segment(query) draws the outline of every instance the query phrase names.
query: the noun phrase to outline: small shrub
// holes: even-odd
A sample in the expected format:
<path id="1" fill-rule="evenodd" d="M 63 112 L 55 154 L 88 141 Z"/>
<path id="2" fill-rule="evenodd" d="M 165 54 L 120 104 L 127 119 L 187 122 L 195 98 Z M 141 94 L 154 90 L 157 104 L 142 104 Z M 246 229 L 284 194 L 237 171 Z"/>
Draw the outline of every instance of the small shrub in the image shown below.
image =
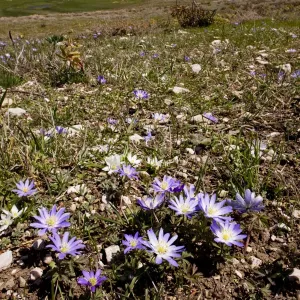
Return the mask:
<path id="1" fill-rule="evenodd" d="M 173 8 L 172 12 L 172 16 L 177 18 L 177 19 L 179 23 L 182 27 L 198 27 L 207 26 L 211 25 L 214 21 L 214 17 L 216 12 L 216 10 L 206 10 L 202 8 L 195 3 L 195 1 L 193 1 L 191 6 L 177 6 Z"/>

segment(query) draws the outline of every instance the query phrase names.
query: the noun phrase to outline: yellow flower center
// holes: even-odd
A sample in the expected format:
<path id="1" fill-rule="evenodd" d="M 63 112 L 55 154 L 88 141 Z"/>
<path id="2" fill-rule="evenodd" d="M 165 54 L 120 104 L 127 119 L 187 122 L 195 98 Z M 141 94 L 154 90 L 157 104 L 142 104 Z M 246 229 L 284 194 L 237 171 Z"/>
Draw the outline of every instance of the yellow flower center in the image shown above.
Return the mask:
<path id="1" fill-rule="evenodd" d="M 230 240 L 232 237 L 232 233 L 227 230 L 223 230 L 222 233 L 222 238 L 226 241 Z"/>
<path id="2" fill-rule="evenodd" d="M 18 213 L 16 212 L 12 212 L 12 214 L 13 218 L 17 218 L 18 217 Z"/>
<path id="3" fill-rule="evenodd" d="M 97 283 L 97 279 L 95 277 L 91 277 L 89 280 L 90 284 L 93 286 L 95 286 Z"/>
<path id="4" fill-rule="evenodd" d="M 60 250 L 62 253 L 65 253 L 69 251 L 69 245 L 66 243 L 62 243 Z"/>
<path id="5" fill-rule="evenodd" d="M 213 207 L 209 207 L 207 211 L 208 211 L 208 215 L 214 215 L 217 211 L 217 209 Z"/>
<path id="6" fill-rule="evenodd" d="M 189 212 L 190 208 L 191 207 L 187 204 L 183 204 L 181 207 L 182 214 L 183 212 L 184 214 L 188 212 Z"/>
<path id="7" fill-rule="evenodd" d="M 134 239 L 130 241 L 130 245 L 133 247 L 135 247 L 137 244 L 137 240 L 134 240 Z"/>
<path id="8" fill-rule="evenodd" d="M 21 190 L 25 193 L 27 193 L 29 189 L 26 187 L 25 187 Z"/>
<path id="9" fill-rule="evenodd" d="M 168 183 L 164 181 L 161 183 L 161 187 L 164 191 L 165 190 L 168 188 Z"/>
<path id="10" fill-rule="evenodd" d="M 46 224 L 49 226 L 54 226 L 57 222 L 57 218 L 54 216 L 49 217 L 46 221 Z"/>
<path id="11" fill-rule="evenodd" d="M 159 254 L 162 255 L 167 253 L 168 249 L 168 245 L 164 242 L 159 242 L 157 246 L 157 249 L 156 249 Z"/>

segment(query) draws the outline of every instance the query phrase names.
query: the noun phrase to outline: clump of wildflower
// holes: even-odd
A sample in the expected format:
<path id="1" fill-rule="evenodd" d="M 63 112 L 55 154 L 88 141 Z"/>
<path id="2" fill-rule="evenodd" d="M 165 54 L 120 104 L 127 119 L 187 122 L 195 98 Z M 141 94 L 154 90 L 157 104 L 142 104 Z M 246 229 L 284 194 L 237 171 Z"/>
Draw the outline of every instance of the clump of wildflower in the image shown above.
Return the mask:
<path id="1" fill-rule="evenodd" d="M 132 250 L 141 249 L 145 249 L 145 248 L 142 242 L 143 242 L 143 239 L 140 235 L 139 237 L 139 232 L 136 232 L 134 236 L 132 235 L 130 235 L 124 234 L 125 240 L 122 241 L 122 244 L 126 247 L 124 251 L 124 255 Z"/>
<path id="2" fill-rule="evenodd" d="M 118 171 L 120 175 L 121 176 L 123 177 L 124 176 L 128 177 L 130 179 L 138 179 L 138 173 L 135 168 L 129 165 L 122 165 Z"/>
<path id="3" fill-rule="evenodd" d="M 81 252 L 78 250 L 85 248 L 85 246 L 82 241 L 83 240 L 77 240 L 75 236 L 69 240 L 69 232 L 65 232 L 61 240 L 60 236 L 55 232 L 53 232 L 53 237 L 49 237 L 53 243 L 45 247 L 50 248 L 53 250 L 59 253 L 58 257 L 60 260 L 65 258 L 67 254 L 74 256 L 79 255 Z"/>
<path id="4" fill-rule="evenodd" d="M 178 198 L 174 196 L 174 199 L 170 200 L 170 203 L 169 208 L 170 208 L 176 212 L 176 215 L 184 215 L 188 217 L 191 217 L 198 209 L 198 200 L 191 198 L 187 197 L 184 199 L 185 198 L 181 195 L 180 195 L 178 200 Z"/>
<path id="5" fill-rule="evenodd" d="M 108 124 L 112 125 L 116 125 L 118 122 L 119 121 L 113 118 L 110 117 L 108 118 L 107 119 Z"/>
<path id="6" fill-rule="evenodd" d="M 144 199 L 138 199 L 137 202 L 138 205 L 145 210 L 152 210 L 157 208 L 162 205 L 162 204 L 164 201 L 164 194 L 158 194 L 154 196 L 156 197 L 147 197 Z"/>
<path id="7" fill-rule="evenodd" d="M 103 77 L 105 76 L 99 75 L 97 78 L 97 82 L 100 84 L 105 84 L 107 82 L 105 78 Z"/>
<path id="8" fill-rule="evenodd" d="M 25 209 L 18 210 L 18 209 L 14 204 L 10 211 L 3 209 L 2 210 L 5 215 L 9 216 L 14 219 L 15 219 L 21 216 L 27 209 L 27 207 L 23 208 Z"/>
<path id="9" fill-rule="evenodd" d="M 236 210 L 241 213 L 252 211 L 258 212 L 262 210 L 264 207 L 262 203 L 263 199 L 260 195 L 256 196 L 254 195 L 256 194 L 249 189 L 245 189 L 245 193 L 243 198 L 238 192 L 236 195 L 236 201 L 231 200 L 227 200 L 228 204 L 232 206 L 232 208 Z"/>
<path id="10" fill-rule="evenodd" d="M 47 231 L 52 232 L 56 232 L 57 229 L 68 227 L 70 226 L 70 223 L 66 221 L 70 217 L 70 213 L 63 213 L 65 212 L 65 208 L 60 208 L 57 212 L 57 208 L 55 204 L 49 212 L 46 208 L 44 208 L 38 209 L 40 216 L 34 216 L 33 218 L 37 220 L 39 222 L 31 223 L 30 225 L 31 227 L 38 228 L 40 229 L 38 233 L 40 236 L 45 234 Z"/>
<path id="11" fill-rule="evenodd" d="M 20 181 L 16 184 L 17 188 L 18 189 L 11 190 L 14 192 L 20 197 L 25 197 L 34 195 L 37 191 L 37 189 L 35 189 L 35 184 L 33 180 L 31 181 L 28 179 L 27 178 L 25 182 L 21 181 Z"/>
<path id="12" fill-rule="evenodd" d="M 220 202 L 216 202 L 216 194 L 213 194 L 210 198 L 209 194 L 205 194 L 200 197 L 200 199 L 198 203 L 199 207 L 203 212 L 205 216 L 205 217 L 214 219 L 216 221 L 229 220 L 232 218 L 224 216 L 226 214 L 232 212 L 232 207 L 230 206 L 223 206 L 226 204 L 226 200 L 224 200 Z"/>
<path id="13" fill-rule="evenodd" d="M 157 169 L 158 169 L 162 166 L 163 160 L 158 160 L 157 157 L 148 157 L 147 160 L 147 164 L 151 167 Z"/>
<path id="14" fill-rule="evenodd" d="M 154 120 L 161 123 L 165 122 L 168 117 L 168 115 L 166 114 L 157 113 L 153 113 L 152 116 Z"/>
<path id="15" fill-rule="evenodd" d="M 245 246 L 240 241 L 247 237 L 248 236 L 244 234 L 240 234 L 242 231 L 239 224 L 225 220 L 227 221 L 223 222 L 222 221 L 218 223 L 214 221 L 213 222 L 210 228 L 216 237 L 214 240 L 217 242 L 224 243 L 229 246 L 235 245 L 241 247 Z"/>
<path id="16" fill-rule="evenodd" d="M 150 241 L 143 241 L 143 244 L 151 250 L 149 252 L 156 254 L 156 262 L 157 264 L 161 264 L 163 260 L 167 260 L 170 264 L 176 267 L 178 266 L 178 263 L 173 259 L 181 256 L 180 252 L 184 251 L 184 246 L 178 246 L 172 245 L 174 242 L 178 237 L 177 235 L 173 236 L 170 240 L 170 234 L 168 233 L 164 234 L 164 232 L 162 228 L 161 228 L 159 232 L 158 239 L 156 236 L 153 230 L 153 229 L 148 230 L 147 233 L 149 240 Z"/>
<path id="17" fill-rule="evenodd" d="M 77 280 L 78 284 L 83 285 L 89 287 L 92 292 L 95 292 L 97 287 L 99 287 L 106 279 L 107 281 L 107 277 L 103 276 L 99 276 L 101 275 L 101 270 L 97 269 L 96 272 L 92 271 L 88 272 L 89 271 L 82 271 L 83 277 L 81 277 Z"/>
<path id="18" fill-rule="evenodd" d="M 152 133 L 150 129 L 149 131 L 148 129 L 147 134 L 144 138 L 144 139 L 146 143 L 147 146 L 149 144 L 147 143 L 153 139 L 155 138 L 152 136 Z"/>
<path id="19" fill-rule="evenodd" d="M 105 158 L 105 163 L 106 161 L 107 166 L 103 168 L 103 171 L 107 171 L 109 175 L 110 174 L 111 174 L 118 171 L 119 170 L 122 163 L 122 159 L 121 155 L 115 154 Z"/>
<path id="20" fill-rule="evenodd" d="M 148 93 L 146 91 L 137 89 L 138 90 L 134 90 L 133 92 L 136 98 L 139 99 L 148 99 L 149 97 Z"/>
<path id="21" fill-rule="evenodd" d="M 137 155 L 133 155 L 130 153 L 128 153 L 125 157 L 125 158 L 129 163 L 130 164 L 135 167 L 137 167 L 141 164 L 141 160 L 137 158 Z"/>
<path id="22" fill-rule="evenodd" d="M 170 192 L 174 192 L 174 188 L 175 189 L 179 187 L 179 183 L 177 179 L 166 175 L 162 178 L 164 179 L 161 181 L 157 178 L 155 178 L 153 183 L 152 186 L 155 191 L 155 192 L 162 193 Z"/>
<path id="23" fill-rule="evenodd" d="M 1 214 L 0 225 L 0 233 L 7 229 L 13 222 L 13 219 L 11 215 Z"/>
<path id="24" fill-rule="evenodd" d="M 56 126 L 55 129 L 58 135 L 59 134 L 65 134 L 69 131 L 65 128 L 60 126 Z"/>
<path id="25" fill-rule="evenodd" d="M 300 77 L 300 69 L 295 71 L 291 74 L 291 77 L 296 79 L 296 78 Z"/>

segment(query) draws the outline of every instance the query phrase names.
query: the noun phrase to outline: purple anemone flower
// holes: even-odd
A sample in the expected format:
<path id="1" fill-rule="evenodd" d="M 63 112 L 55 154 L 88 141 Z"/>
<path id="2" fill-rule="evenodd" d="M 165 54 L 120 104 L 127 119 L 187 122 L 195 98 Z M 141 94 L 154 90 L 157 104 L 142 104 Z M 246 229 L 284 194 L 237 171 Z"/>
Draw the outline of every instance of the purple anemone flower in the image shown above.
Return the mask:
<path id="1" fill-rule="evenodd" d="M 109 118 L 111 117 L 107 118 L 107 120 L 108 124 L 112 125 L 116 125 L 118 122 L 119 121 L 113 118 Z"/>
<path id="2" fill-rule="evenodd" d="M 38 233 L 40 236 L 44 235 L 47 231 L 52 232 L 56 232 L 56 230 L 60 228 L 69 227 L 70 223 L 66 221 L 70 216 L 70 213 L 64 213 L 65 209 L 66 208 L 60 208 L 57 212 L 57 208 L 55 204 L 49 212 L 46 208 L 37 209 L 39 210 L 40 216 L 34 216 L 33 218 L 37 220 L 38 222 L 29 224 L 31 227 L 38 228 L 40 229 Z"/>
<path id="3" fill-rule="evenodd" d="M 242 231 L 239 224 L 227 220 L 224 222 L 220 222 L 218 223 L 214 221 L 213 222 L 210 228 L 216 237 L 214 240 L 217 242 L 224 243 L 229 246 L 235 245 L 241 247 L 245 246 L 239 241 L 247 237 L 248 236 L 244 234 L 240 234 Z"/>
<path id="4" fill-rule="evenodd" d="M 139 232 L 136 232 L 134 236 L 132 235 L 123 234 L 126 240 L 124 240 L 123 239 L 122 244 L 127 247 L 126 248 L 124 251 L 124 255 L 132 250 L 139 249 L 145 249 L 145 248 L 142 242 L 143 242 L 143 239 L 140 235 L 139 237 Z"/>
<path id="5" fill-rule="evenodd" d="M 216 202 L 216 194 L 213 194 L 210 198 L 209 194 L 204 194 L 200 199 L 198 203 L 198 204 L 200 208 L 203 212 L 205 216 L 205 217 L 214 219 L 215 221 L 230 220 L 232 219 L 229 217 L 223 216 L 226 214 L 232 212 L 232 207 L 230 206 L 224 206 L 227 200 L 224 200 L 220 202 Z"/>
<path id="6" fill-rule="evenodd" d="M 174 242 L 178 237 L 177 235 L 173 236 L 170 240 L 170 233 L 163 234 L 165 233 L 161 227 L 159 234 L 158 239 L 154 233 L 153 229 L 148 230 L 147 232 L 149 240 L 150 241 L 143 241 L 143 244 L 150 249 L 149 252 L 156 254 L 156 264 L 161 264 L 163 260 L 167 260 L 170 264 L 176 267 L 178 266 L 178 263 L 173 259 L 181 256 L 180 252 L 184 251 L 184 246 L 178 246 L 172 245 Z"/>
<path id="7" fill-rule="evenodd" d="M 101 278 L 101 270 L 97 269 L 96 272 L 92 271 L 88 272 L 89 271 L 82 271 L 83 277 L 81 277 L 77 280 L 78 284 L 83 285 L 84 285 L 90 288 L 92 292 L 95 292 L 97 287 L 99 287 L 106 279 L 107 281 L 107 277 L 103 276 Z"/>
<path id="8" fill-rule="evenodd" d="M 63 134 L 67 133 L 67 129 L 63 127 L 59 126 L 57 126 L 55 127 L 57 134 Z"/>
<path id="9" fill-rule="evenodd" d="M 104 76 L 99 75 L 97 78 L 98 83 L 101 84 L 105 84 L 107 82 L 105 78 L 104 77 Z"/>
<path id="10" fill-rule="evenodd" d="M 186 56 L 184 56 L 184 60 L 187 62 L 190 61 L 190 57 Z"/>
<path id="11" fill-rule="evenodd" d="M 182 195 L 180 195 L 178 200 L 177 196 L 176 198 L 175 196 L 174 199 L 170 200 L 170 203 L 169 208 L 170 208 L 176 212 L 176 215 L 184 215 L 188 217 L 189 218 L 196 212 L 199 210 L 198 207 L 198 200 L 192 198 L 188 198 L 188 197 L 184 199 Z"/>
<path id="12" fill-rule="evenodd" d="M 214 116 L 213 117 L 212 113 L 208 112 L 206 113 L 204 113 L 203 116 L 207 119 L 213 122 L 214 123 L 218 123 L 218 119 Z"/>
<path id="13" fill-rule="evenodd" d="M 121 176 L 125 176 L 129 178 L 130 179 L 138 179 L 138 173 L 135 168 L 129 165 L 127 165 L 123 164 L 119 169 L 118 172 L 120 175 Z"/>
<path id="14" fill-rule="evenodd" d="M 244 213 L 250 211 L 258 212 L 262 210 L 264 207 L 262 203 L 263 199 L 260 195 L 256 196 L 254 195 L 256 194 L 249 189 L 245 189 L 245 193 L 243 198 L 238 192 L 236 195 L 236 201 L 231 200 L 227 200 L 227 203 L 234 209 L 241 213 Z"/>
<path id="15" fill-rule="evenodd" d="M 201 197 L 203 197 L 204 194 L 202 193 L 195 194 L 196 190 L 195 186 L 192 183 L 191 185 L 190 183 L 189 188 L 186 184 L 183 189 L 185 196 L 191 199 L 197 199 L 199 201 Z"/>
<path id="16" fill-rule="evenodd" d="M 149 131 L 148 129 L 147 134 L 144 138 L 144 139 L 146 143 L 147 146 L 149 144 L 147 143 L 153 139 L 155 138 L 153 137 L 150 129 Z"/>
<path id="17" fill-rule="evenodd" d="M 152 210 L 157 208 L 162 205 L 162 204 L 164 201 L 164 194 L 158 194 L 154 197 L 148 197 L 145 199 L 138 199 L 137 202 L 138 205 L 145 210 Z"/>
<path id="18" fill-rule="evenodd" d="M 30 182 L 28 178 L 25 182 L 21 181 L 18 181 L 20 182 L 16 184 L 17 188 L 18 189 L 11 190 L 14 192 L 20 197 L 24 197 L 31 196 L 37 192 L 37 189 L 35 189 L 35 185 L 33 180 Z"/>
<path id="19" fill-rule="evenodd" d="M 78 251 L 79 250 L 85 248 L 85 246 L 82 241 L 83 240 L 77 240 L 75 236 L 69 240 L 69 232 L 65 232 L 61 240 L 60 236 L 55 232 L 53 232 L 53 237 L 49 237 L 53 243 L 45 247 L 50 248 L 55 251 L 59 253 L 58 257 L 60 260 L 65 258 L 67 254 L 74 256 L 78 255 L 82 252 Z"/>
<path id="20" fill-rule="evenodd" d="M 297 78 L 300 77 L 300 69 L 298 70 L 297 70 L 291 74 L 292 79 L 293 78 Z"/>
<path id="21" fill-rule="evenodd" d="M 157 178 L 155 178 L 153 183 L 152 186 L 156 193 L 157 192 L 159 193 L 174 192 L 175 187 L 176 188 L 178 188 L 179 184 L 176 178 L 173 178 L 169 176 L 165 175 L 163 178 L 163 180 L 161 181 Z"/>
<path id="22" fill-rule="evenodd" d="M 133 92 L 136 98 L 139 99 L 148 99 L 149 97 L 148 93 L 146 91 L 137 89 L 138 90 L 134 90 Z"/>

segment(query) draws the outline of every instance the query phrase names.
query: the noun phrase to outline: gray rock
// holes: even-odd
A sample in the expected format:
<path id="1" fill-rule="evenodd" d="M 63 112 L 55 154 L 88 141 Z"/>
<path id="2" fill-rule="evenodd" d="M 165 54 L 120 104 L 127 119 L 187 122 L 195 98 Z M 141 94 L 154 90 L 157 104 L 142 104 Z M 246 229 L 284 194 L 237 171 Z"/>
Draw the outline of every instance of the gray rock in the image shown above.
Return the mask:
<path id="1" fill-rule="evenodd" d="M 19 286 L 20 288 L 24 288 L 26 285 L 26 280 L 22 277 L 20 275 L 19 280 Z"/>
<path id="2" fill-rule="evenodd" d="M 12 251 L 8 251 L 4 252 L 4 253 L 0 255 L 0 271 L 4 270 L 10 267 L 12 263 L 13 259 L 12 255 Z"/>
<path id="3" fill-rule="evenodd" d="M 106 255 L 106 259 L 108 263 L 110 263 L 112 259 L 114 254 L 118 253 L 120 251 L 120 247 L 117 245 L 113 245 L 111 246 L 110 246 L 104 249 Z"/>

